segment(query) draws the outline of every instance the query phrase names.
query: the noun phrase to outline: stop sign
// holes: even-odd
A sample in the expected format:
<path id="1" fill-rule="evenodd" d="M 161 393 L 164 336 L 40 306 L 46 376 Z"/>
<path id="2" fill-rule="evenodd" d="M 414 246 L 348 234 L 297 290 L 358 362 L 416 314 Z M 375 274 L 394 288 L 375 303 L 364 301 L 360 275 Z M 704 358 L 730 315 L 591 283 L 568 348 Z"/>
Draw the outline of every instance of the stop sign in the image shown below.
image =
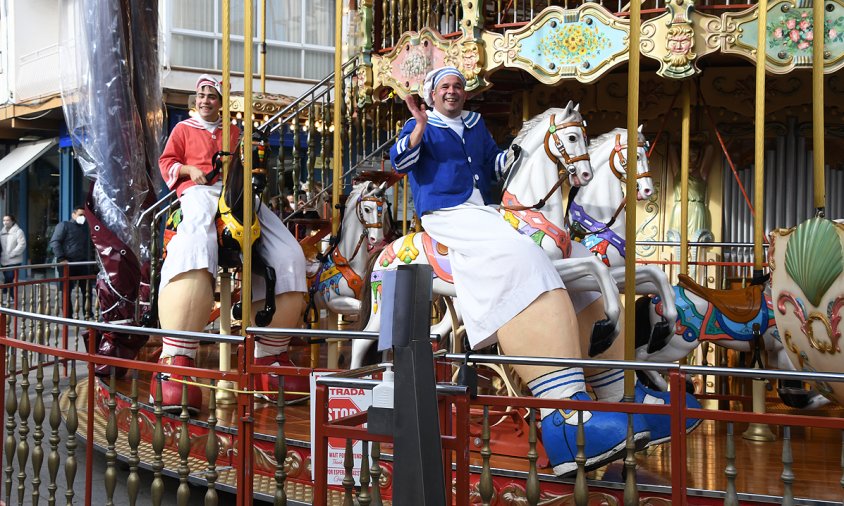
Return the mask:
<path id="1" fill-rule="evenodd" d="M 328 401 L 328 420 L 331 421 L 357 414 L 362 411 L 355 402 L 350 398 L 346 397 L 331 397 Z M 329 438 L 328 443 L 329 447 L 338 449 L 345 448 L 345 440 L 341 438 Z"/>
<path id="2" fill-rule="evenodd" d="M 328 402 L 328 420 L 331 421 L 350 416 L 358 413 L 361 411 L 357 404 L 350 398 L 346 397 L 338 397 L 336 398 L 330 398 Z"/>

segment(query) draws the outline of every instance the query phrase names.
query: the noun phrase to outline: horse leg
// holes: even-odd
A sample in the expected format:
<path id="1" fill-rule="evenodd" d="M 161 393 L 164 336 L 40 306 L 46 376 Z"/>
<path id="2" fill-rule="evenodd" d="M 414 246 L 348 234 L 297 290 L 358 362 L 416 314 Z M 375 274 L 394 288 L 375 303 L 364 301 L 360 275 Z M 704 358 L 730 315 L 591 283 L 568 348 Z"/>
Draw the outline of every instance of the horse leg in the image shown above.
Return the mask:
<path id="1" fill-rule="evenodd" d="M 275 269 L 261 262 L 261 268 L 263 266 L 265 283 L 264 307 L 256 312 L 254 320 L 256 325 L 262 327 L 268 326 L 272 321 L 277 309 L 274 293 L 274 289 L 276 282 L 276 276 Z"/>
<path id="2" fill-rule="evenodd" d="M 617 287 L 609 272 L 608 268 L 594 256 L 588 257 L 572 258 L 552 261 L 560 275 L 567 289 L 575 291 L 600 291 L 604 302 L 605 319 L 599 320 L 594 323 L 588 351 L 590 358 L 607 351 L 621 330 L 618 321 L 621 313 Z M 589 274 L 594 279 L 588 279 Z"/>
<path id="3" fill-rule="evenodd" d="M 635 277 L 636 294 L 643 295 L 657 294 L 663 302 L 664 312 L 663 319 L 653 325 L 649 340 L 649 352 L 656 351 L 665 345 L 673 329 L 673 324 L 677 319 L 677 313 L 673 287 L 668 283 L 668 279 L 664 272 L 652 266 L 644 266 L 635 268 Z M 609 271 L 618 285 L 619 291 L 623 291 L 626 284 L 625 267 L 611 267 Z"/>
<path id="4" fill-rule="evenodd" d="M 805 389 L 802 380 L 779 380 L 777 392 L 783 403 L 790 407 L 800 409 L 816 409 L 824 406 L 829 403 L 829 399 L 813 389 Z M 788 355 L 774 328 L 769 330 L 763 336 L 768 358 L 768 365 L 781 370 L 792 371 L 797 370 Z"/>

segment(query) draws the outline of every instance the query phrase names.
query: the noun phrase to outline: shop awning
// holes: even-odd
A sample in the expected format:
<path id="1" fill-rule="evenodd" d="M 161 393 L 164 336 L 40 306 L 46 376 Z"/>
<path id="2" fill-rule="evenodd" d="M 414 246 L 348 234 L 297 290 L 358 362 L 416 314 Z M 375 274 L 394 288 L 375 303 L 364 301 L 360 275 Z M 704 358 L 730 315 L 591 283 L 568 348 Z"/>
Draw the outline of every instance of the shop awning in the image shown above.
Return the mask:
<path id="1" fill-rule="evenodd" d="M 22 170 L 29 166 L 37 159 L 57 143 L 58 138 L 52 138 L 28 143 L 23 143 L 19 145 L 7 155 L 0 160 L 0 187 L 16 175 Z"/>

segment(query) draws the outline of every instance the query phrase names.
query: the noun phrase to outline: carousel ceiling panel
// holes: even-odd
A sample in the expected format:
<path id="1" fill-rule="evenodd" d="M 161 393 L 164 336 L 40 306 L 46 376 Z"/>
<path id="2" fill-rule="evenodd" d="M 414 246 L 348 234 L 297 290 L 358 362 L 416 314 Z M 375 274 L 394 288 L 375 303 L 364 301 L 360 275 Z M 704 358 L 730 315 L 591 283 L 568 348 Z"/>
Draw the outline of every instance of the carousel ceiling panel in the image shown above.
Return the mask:
<path id="1" fill-rule="evenodd" d="M 522 69 L 544 84 L 556 84 L 562 80 L 573 79 L 585 83 L 591 82 L 628 59 L 629 22 L 616 17 L 598 4 L 586 3 L 575 9 L 569 10 L 554 6 L 546 8 L 528 24 L 516 30 L 506 30 L 504 34 L 484 33 L 484 39 L 490 71 L 503 67 Z"/>
<path id="2" fill-rule="evenodd" d="M 798 68 L 811 68 L 814 35 L 812 2 L 808 0 L 774 0 L 768 4 L 766 32 L 766 68 L 770 73 L 784 74 Z M 722 40 L 722 52 L 741 55 L 751 61 L 756 61 L 757 37 L 759 29 L 757 7 L 737 13 L 727 13 L 723 15 L 724 36 Z M 832 73 L 844 66 L 844 2 L 840 0 L 828 0 L 825 4 L 824 49 L 825 64 L 825 73 Z"/>
<path id="3" fill-rule="evenodd" d="M 401 37 L 393 50 L 385 55 L 372 57 L 373 77 L 373 91 L 377 93 L 386 88 L 393 90 L 402 99 L 409 94 L 421 91 L 425 76 L 430 70 L 446 65 L 453 65 L 462 71 L 467 80 L 467 90 L 471 91 L 487 86 L 479 74 L 483 66 L 483 53 L 478 43 L 473 40 L 462 37 L 458 39 L 446 39 L 436 32 L 424 27 L 420 32 L 407 32 Z"/>

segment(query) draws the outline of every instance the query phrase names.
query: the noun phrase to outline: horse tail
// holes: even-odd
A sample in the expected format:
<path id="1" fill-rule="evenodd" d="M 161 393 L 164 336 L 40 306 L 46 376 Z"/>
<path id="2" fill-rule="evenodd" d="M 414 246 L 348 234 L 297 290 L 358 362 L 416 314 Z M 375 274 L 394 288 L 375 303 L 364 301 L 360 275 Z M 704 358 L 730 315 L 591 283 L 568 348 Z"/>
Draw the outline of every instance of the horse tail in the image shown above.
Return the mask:
<path id="1" fill-rule="evenodd" d="M 373 254 L 367 262 L 365 271 L 362 277 L 363 285 L 361 296 L 361 302 L 357 320 L 358 320 L 357 330 L 361 330 L 367 327 L 372 306 L 372 292 L 371 277 L 378 258 L 381 254 Z"/>
<path id="2" fill-rule="evenodd" d="M 635 312 L 636 316 L 635 321 L 635 346 L 637 349 L 649 344 L 651 333 L 650 308 L 652 301 L 651 296 L 642 296 L 636 300 L 635 307 Z"/>

